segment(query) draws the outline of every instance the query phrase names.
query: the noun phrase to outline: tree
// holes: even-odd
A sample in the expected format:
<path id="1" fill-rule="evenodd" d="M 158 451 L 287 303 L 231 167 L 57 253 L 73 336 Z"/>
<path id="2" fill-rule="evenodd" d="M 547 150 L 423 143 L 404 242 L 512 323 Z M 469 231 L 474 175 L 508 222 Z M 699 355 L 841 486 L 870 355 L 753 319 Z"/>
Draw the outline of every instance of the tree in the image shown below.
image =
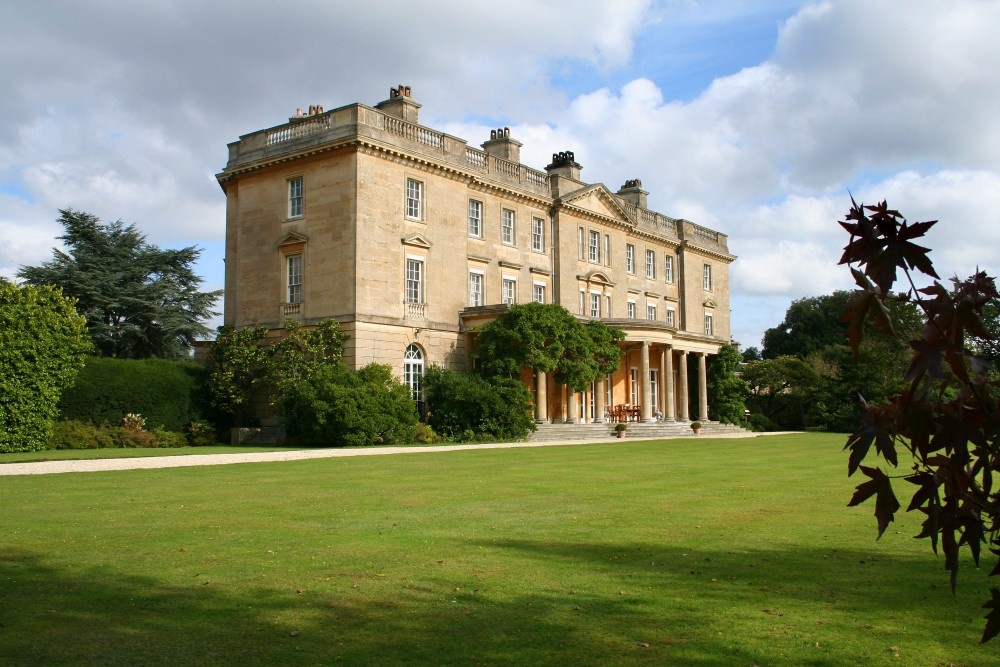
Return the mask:
<path id="1" fill-rule="evenodd" d="M 723 345 L 717 354 L 709 358 L 707 387 L 711 418 L 725 423 L 738 424 L 743 423 L 746 407 L 745 398 L 749 390 L 746 382 L 736 375 L 742 358 L 737 348 L 731 345 Z"/>
<path id="2" fill-rule="evenodd" d="M 846 326 L 840 319 L 845 305 L 851 294 L 846 291 L 837 291 L 830 295 L 803 298 L 792 302 L 787 310 L 783 322 L 775 328 L 767 329 L 764 333 L 762 359 L 774 359 L 780 356 L 795 356 L 803 360 L 810 354 L 831 345 L 842 345 L 846 343 Z"/>
<path id="3" fill-rule="evenodd" d="M 237 425 L 244 425 L 253 396 L 266 380 L 270 362 L 270 352 L 263 344 L 268 328 L 261 326 L 251 326 L 240 329 L 222 325 L 210 350 L 208 383 L 212 406 L 235 417 Z"/>
<path id="4" fill-rule="evenodd" d="M 190 268 L 202 252 L 194 246 L 175 250 L 163 250 L 146 242 L 145 236 L 133 225 L 125 226 L 121 221 L 105 224 L 91 214 L 67 209 L 60 211 L 59 221 L 65 230 L 60 238 L 68 250 L 53 249 L 53 260 L 36 267 L 22 267 L 17 275 L 31 285 L 53 285 L 61 288 L 64 294 L 76 299 L 77 310 L 84 317 L 96 351 L 101 356 L 128 358 L 178 358 L 184 356 L 197 339 L 207 337 L 211 332 L 203 322 L 218 314 L 211 309 L 222 291 L 199 292 L 202 280 Z"/>
<path id="5" fill-rule="evenodd" d="M 873 206 L 860 206 L 852 200 L 852 208 L 841 224 L 851 236 L 839 263 L 849 265 L 858 288 L 851 296 L 844 313 L 849 325 L 849 342 L 855 357 L 859 355 L 868 320 L 891 336 L 897 336 L 887 303 L 912 301 L 921 309 L 925 324 L 917 337 L 909 342 L 914 354 L 904 377 L 905 389 L 882 404 L 861 399 L 862 419 L 847 441 L 849 476 L 860 470 L 868 480 L 859 484 L 849 504 L 854 506 L 874 497 L 877 530 L 880 537 L 900 507 L 892 486 L 893 479 L 880 467 L 863 466 L 874 445 L 876 455 L 892 468 L 898 467 L 900 453 L 908 454 L 910 473 L 900 476 L 916 488 L 906 511 L 919 510 L 926 518 L 917 537 L 928 539 L 934 552 L 941 544 L 953 591 L 957 583 L 961 550 L 966 547 L 978 566 L 984 543 L 995 556 L 1000 556 L 1000 499 L 993 483 L 1000 470 L 1000 383 L 976 342 L 997 340 L 986 324 L 987 307 L 1000 299 L 994 278 L 981 271 L 965 280 L 954 279 L 951 290 L 941 284 L 928 254 L 931 250 L 916 243 L 937 221 L 910 223 L 897 211 L 889 209 L 885 201 Z M 982 639 L 985 643 L 1000 633 L 1000 588 L 993 585 Z M 913 276 L 916 271 L 934 279 L 930 286 L 917 290 Z M 901 269 L 909 290 L 901 294 L 891 292 Z M 1000 574 L 1000 563 L 990 573 Z"/>
<path id="6" fill-rule="evenodd" d="M 63 295 L 59 289 L 48 286 L 18 286 L 0 279 L 0 405 L 0 452 L 33 451 L 45 448 L 53 420 L 58 415 L 57 404 L 62 391 L 71 384 L 84 364 L 85 354 L 91 349 L 84 319 L 77 314 L 73 300 Z"/>
<path id="7" fill-rule="evenodd" d="M 481 327 L 476 338 L 477 371 L 488 377 L 518 378 L 521 368 L 530 368 L 543 372 L 553 372 L 556 382 L 569 385 L 576 391 L 585 391 L 594 380 L 617 370 L 622 352 L 616 343 L 624 339 L 624 332 L 593 319 L 584 324 L 561 305 L 532 303 L 513 305 L 504 315 Z"/>
<path id="8" fill-rule="evenodd" d="M 742 353 L 742 361 L 746 362 L 753 361 L 758 361 L 762 359 L 761 351 L 756 347 L 751 346 L 745 349 Z"/>
<path id="9" fill-rule="evenodd" d="M 752 414 L 765 417 L 758 426 L 767 430 L 784 429 L 802 429 L 806 424 L 809 401 L 818 383 L 816 371 L 804 361 L 792 356 L 782 356 L 775 359 L 748 362 L 742 369 L 741 378 L 747 383 L 750 392 L 747 402 Z"/>

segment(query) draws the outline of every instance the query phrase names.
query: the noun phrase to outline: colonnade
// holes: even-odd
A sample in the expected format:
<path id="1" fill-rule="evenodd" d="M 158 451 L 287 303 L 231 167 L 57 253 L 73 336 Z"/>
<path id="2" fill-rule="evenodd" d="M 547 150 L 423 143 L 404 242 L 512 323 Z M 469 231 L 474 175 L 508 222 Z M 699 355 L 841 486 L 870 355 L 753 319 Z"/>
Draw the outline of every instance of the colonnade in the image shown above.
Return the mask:
<path id="1" fill-rule="evenodd" d="M 691 421 L 690 408 L 688 356 L 694 354 L 697 358 L 697 389 L 698 393 L 697 420 L 708 421 L 709 409 L 707 389 L 707 352 L 695 352 L 675 349 L 671 344 L 654 347 L 647 341 L 641 341 L 639 348 L 639 362 L 637 378 L 633 380 L 627 352 L 623 357 L 624 363 L 611 377 L 615 389 L 621 390 L 612 392 L 612 401 L 616 404 L 631 404 L 633 393 L 638 396 L 639 422 L 656 423 L 658 412 L 664 421 Z M 554 422 L 583 423 L 603 420 L 606 411 L 613 406 L 607 405 L 607 379 L 602 377 L 595 381 L 592 400 L 588 392 L 582 392 L 582 400 L 572 388 L 565 385 L 553 385 L 551 393 L 549 389 L 552 379 L 548 374 L 535 372 L 535 420 L 540 423 Z M 654 366 L 658 369 L 655 407 L 650 372 Z M 632 382 L 638 384 L 638 391 L 633 391 Z M 582 416 L 579 409 L 581 401 L 584 407 Z M 593 414 L 588 410 L 593 403 Z"/>

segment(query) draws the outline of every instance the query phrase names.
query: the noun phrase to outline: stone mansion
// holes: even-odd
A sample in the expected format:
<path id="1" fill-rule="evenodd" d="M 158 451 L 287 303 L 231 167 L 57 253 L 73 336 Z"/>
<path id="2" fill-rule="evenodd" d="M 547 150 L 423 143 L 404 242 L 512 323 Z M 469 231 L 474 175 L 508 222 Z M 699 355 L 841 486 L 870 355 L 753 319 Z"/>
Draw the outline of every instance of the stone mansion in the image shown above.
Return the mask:
<path id="1" fill-rule="evenodd" d="M 231 326 L 265 325 L 276 337 L 289 317 L 307 325 L 333 317 L 350 336 L 344 359 L 352 369 L 374 362 L 391 365 L 419 402 L 421 376 L 427 364 L 466 370 L 473 329 L 503 313 L 512 304 L 531 301 L 560 304 L 582 319 L 598 318 L 626 332 L 620 369 L 582 393 L 571 392 L 545 375 L 525 371 L 522 378 L 534 394 L 537 421 L 589 422 L 603 418 L 609 406 L 636 405 L 642 421 L 707 419 L 706 358 L 730 341 L 729 264 L 734 260 L 724 234 L 647 209 L 647 194 L 639 180 L 627 180 L 617 191 L 581 180 L 581 169 L 572 152 L 557 152 L 543 171 L 520 163 L 520 144 L 506 128 L 494 130 L 478 149 L 462 139 L 419 125 L 419 105 L 402 85 L 375 107 L 354 103 L 325 112 L 321 106 L 298 112 L 284 124 L 247 134 L 229 145 L 229 160 L 217 179 L 227 197 L 224 324 Z"/>

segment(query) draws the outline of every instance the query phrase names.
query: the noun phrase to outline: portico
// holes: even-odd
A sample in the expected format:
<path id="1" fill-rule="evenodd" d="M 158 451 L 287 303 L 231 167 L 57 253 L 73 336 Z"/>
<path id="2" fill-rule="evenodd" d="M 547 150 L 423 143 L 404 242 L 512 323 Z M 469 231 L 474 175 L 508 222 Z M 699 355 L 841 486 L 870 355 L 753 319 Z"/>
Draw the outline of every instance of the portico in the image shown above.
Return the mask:
<path id="1" fill-rule="evenodd" d="M 627 339 L 621 343 L 623 353 L 619 369 L 610 375 L 596 380 L 588 391 L 578 392 L 556 382 L 551 373 L 535 372 L 522 377 L 532 390 L 535 400 L 535 418 L 538 423 L 576 423 L 585 424 L 606 421 L 621 421 L 642 423 L 708 421 L 710 408 L 707 394 L 708 356 L 717 352 L 718 343 L 671 336 L 664 337 L 661 332 L 642 331 L 645 328 L 622 326 L 621 322 L 607 322 L 626 330 Z M 691 404 L 691 396 L 697 396 L 695 404 Z M 689 364 L 695 369 L 689 373 Z"/>

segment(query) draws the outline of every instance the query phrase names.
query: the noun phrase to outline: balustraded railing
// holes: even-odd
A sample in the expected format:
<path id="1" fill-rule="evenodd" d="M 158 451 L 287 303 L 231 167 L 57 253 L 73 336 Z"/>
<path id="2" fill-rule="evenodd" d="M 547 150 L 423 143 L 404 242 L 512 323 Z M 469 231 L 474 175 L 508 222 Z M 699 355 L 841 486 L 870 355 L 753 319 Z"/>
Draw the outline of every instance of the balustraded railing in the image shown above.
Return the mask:
<path id="1" fill-rule="evenodd" d="M 331 118 L 329 113 L 315 118 L 294 122 L 267 132 L 266 144 L 271 145 L 298 138 L 327 130 L 331 127 Z"/>
<path id="2" fill-rule="evenodd" d="M 302 303 L 285 303 L 280 305 L 280 316 L 282 319 L 291 318 L 297 318 L 301 316 L 302 312 Z"/>
<path id="3" fill-rule="evenodd" d="M 715 231 L 702 227 L 693 223 L 689 223 L 694 234 L 699 237 L 714 244 L 719 244 L 719 233 Z"/>
<path id="4" fill-rule="evenodd" d="M 547 173 L 529 168 L 525 168 L 525 176 L 528 183 L 540 187 L 545 187 L 547 184 Z"/>
<path id="5" fill-rule="evenodd" d="M 389 132 L 405 138 L 431 147 L 440 149 L 443 145 L 443 134 L 408 122 L 391 116 L 384 116 L 385 129 Z"/>
<path id="6" fill-rule="evenodd" d="M 470 165 L 481 168 L 486 168 L 488 159 L 487 154 L 483 151 L 470 147 L 466 147 L 466 160 Z"/>
<path id="7" fill-rule="evenodd" d="M 422 303 L 404 302 L 404 317 L 407 319 L 426 319 L 426 304 Z"/>

